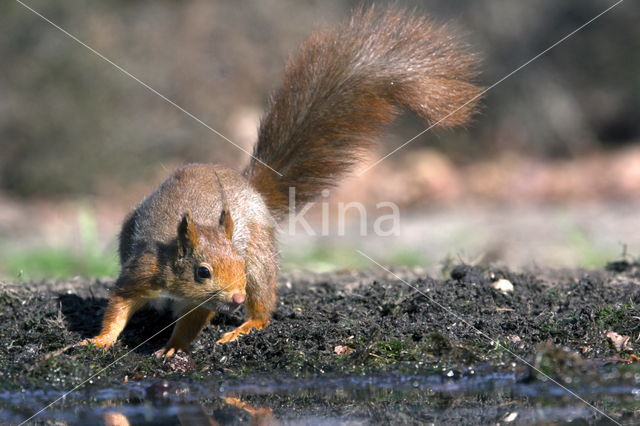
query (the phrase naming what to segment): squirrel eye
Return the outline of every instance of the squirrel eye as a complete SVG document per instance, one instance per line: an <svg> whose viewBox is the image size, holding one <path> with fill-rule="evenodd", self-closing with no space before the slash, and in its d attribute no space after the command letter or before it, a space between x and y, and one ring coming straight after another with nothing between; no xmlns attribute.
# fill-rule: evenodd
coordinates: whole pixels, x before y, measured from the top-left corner
<svg viewBox="0 0 640 426"><path fill-rule="evenodd" d="M204 266L199 266L197 269L196 274L198 279L210 279L211 277L211 271L208 267Z"/></svg>

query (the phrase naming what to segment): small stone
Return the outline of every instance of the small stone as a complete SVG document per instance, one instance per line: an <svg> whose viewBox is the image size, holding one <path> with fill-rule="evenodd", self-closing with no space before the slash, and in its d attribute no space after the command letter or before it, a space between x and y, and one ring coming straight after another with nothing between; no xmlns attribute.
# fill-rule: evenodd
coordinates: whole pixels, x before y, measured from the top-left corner
<svg viewBox="0 0 640 426"><path fill-rule="evenodd" d="M175 372L182 373L186 373L195 370L195 364L189 354L185 352L179 352L165 362L165 366L171 370Z"/></svg>
<svg viewBox="0 0 640 426"><path fill-rule="evenodd" d="M505 422L513 422L518 416L518 412L511 412L506 415L504 419Z"/></svg>
<svg viewBox="0 0 640 426"><path fill-rule="evenodd" d="M505 279L500 279L492 283L492 287L497 290L504 294L508 294L514 290L514 286L513 285L509 280Z"/></svg>
<svg viewBox="0 0 640 426"><path fill-rule="evenodd" d="M457 265L451 270L450 275L452 279L457 280L459 281L463 279L472 271L473 267L470 266L465 264L459 264L461 265Z"/></svg>
<svg viewBox="0 0 640 426"><path fill-rule="evenodd" d="M512 343L517 343L521 342L521 340L520 336L516 335L509 335L508 338Z"/></svg>

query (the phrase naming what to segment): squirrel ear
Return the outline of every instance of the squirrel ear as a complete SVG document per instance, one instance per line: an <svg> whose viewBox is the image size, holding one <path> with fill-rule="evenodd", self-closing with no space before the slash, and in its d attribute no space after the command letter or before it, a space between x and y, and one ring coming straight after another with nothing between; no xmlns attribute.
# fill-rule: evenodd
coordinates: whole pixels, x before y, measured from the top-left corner
<svg viewBox="0 0 640 426"><path fill-rule="evenodd" d="M233 221L230 215L227 210L223 207L220 217L219 222L219 226L223 228L228 239L231 240L233 235L233 231L234 225Z"/></svg>
<svg viewBox="0 0 640 426"><path fill-rule="evenodd" d="M178 250L180 256L185 256L194 251L197 245L197 234L195 224L192 218L190 211L186 211L183 215L180 223L178 227L178 234L177 238Z"/></svg>

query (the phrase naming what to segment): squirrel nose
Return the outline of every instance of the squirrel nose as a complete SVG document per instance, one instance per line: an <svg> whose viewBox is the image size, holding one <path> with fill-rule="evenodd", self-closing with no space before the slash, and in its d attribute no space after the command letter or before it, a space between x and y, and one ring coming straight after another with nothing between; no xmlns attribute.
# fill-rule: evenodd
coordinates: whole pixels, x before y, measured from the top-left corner
<svg viewBox="0 0 640 426"><path fill-rule="evenodd" d="M238 305L243 303L245 299L245 297L243 294L239 293L236 293L232 295L232 301L233 303Z"/></svg>

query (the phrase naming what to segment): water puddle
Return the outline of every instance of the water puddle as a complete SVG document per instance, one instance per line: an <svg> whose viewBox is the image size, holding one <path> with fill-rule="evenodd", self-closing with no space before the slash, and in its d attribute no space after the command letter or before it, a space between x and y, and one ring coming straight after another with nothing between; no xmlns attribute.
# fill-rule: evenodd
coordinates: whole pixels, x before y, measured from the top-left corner
<svg viewBox="0 0 640 426"><path fill-rule="evenodd" d="M307 379L258 377L241 381L168 382L154 379L128 382L112 388L98 389L89 385L67 396L39 415L33 421L48 424L104 424L113 425L178 424L182 425L251 423L256 424L362 424L385 423L507 424L540 423L561 424L573 422L595 424L613 424L610 420L600 414L587 404L552 383L518 377L514 374L478 374L470 369L462 374L453 371L435 375L396 375ZM582 398L619 422L628 423L637 418L640 407L640 373L608 377L602 382L573 386L572 390ZM64 393L57 391L0 391L0 418L7 422L20 423Z"/></svg>

